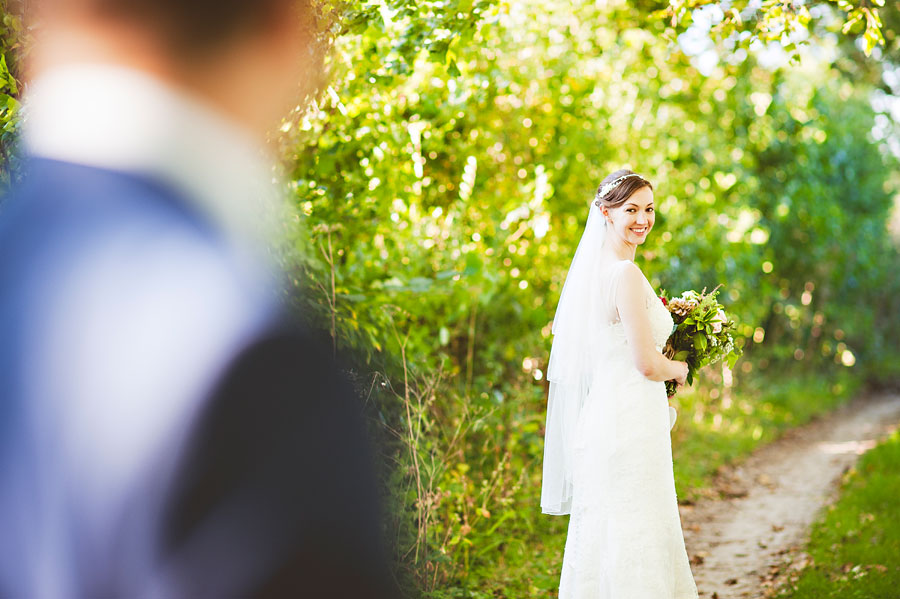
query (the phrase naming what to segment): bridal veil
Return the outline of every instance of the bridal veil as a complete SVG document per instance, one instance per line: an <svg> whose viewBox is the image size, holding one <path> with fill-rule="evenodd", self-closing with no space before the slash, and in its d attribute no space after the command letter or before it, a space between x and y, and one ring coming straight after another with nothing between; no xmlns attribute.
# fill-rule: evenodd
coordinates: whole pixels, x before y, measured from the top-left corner
<svg viewBox="0 0 900 599"><path fill-rule="evenodd" d="M596 320L601 309L597 301L597 271L598 260L606 233L606 222L599 206L592 200L585 229L566 277L552 326L553 339L548 368L549 394L545 436L541 506L543 512L552 515L565 515L571 512L576 431L581 411L593 380L596 365L590 331L596 330Z"/></svg>

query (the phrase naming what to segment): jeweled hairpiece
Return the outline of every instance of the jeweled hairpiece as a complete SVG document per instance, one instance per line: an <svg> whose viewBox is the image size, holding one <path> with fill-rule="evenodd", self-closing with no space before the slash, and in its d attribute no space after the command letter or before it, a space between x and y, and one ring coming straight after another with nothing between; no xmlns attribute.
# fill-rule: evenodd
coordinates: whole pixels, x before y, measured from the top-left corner
<svg viewBox="0 0 900 599"><path fill-rule="evenodd" d="M601 187L598 191L595 198L595 204L599 206L600 200L621 184L621 182L630 177L641 177L636 173L630 173L617 178Z"/></svg>

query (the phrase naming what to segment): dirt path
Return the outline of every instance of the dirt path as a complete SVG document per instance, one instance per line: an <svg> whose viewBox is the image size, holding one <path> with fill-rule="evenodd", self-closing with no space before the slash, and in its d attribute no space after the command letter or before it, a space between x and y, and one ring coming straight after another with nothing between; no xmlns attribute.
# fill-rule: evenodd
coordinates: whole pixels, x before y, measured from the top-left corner
<svg viewBox="0 0 900 599"><path fill-rule="evenodd" d="M759 450L739 466L721 476L716 484L725 499L705 499L692 506L682 506L682 519L687 547L701 597L711 599L761 598L772 585L772 575L783 569L802 543L809 527L823 505L834 497L842 473L893 426L900 422L900 395L894 394L858 400L821 419L788 433L781 439Z"/></svg>

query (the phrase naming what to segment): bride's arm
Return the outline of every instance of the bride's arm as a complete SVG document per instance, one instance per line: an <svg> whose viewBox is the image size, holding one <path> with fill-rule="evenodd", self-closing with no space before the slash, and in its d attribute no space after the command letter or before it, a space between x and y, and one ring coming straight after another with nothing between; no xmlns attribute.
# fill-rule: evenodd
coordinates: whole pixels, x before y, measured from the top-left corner
<svg viewBox="0 0 900 599"><path fill-rule="evenodd" d="M634 361L638 370L647 378L654 381L664 381L674 379L680 383L684 383L687 373L687 363L680 361L674 361L665 357L657 350L653 340L649 316L646 306L647 297L643 275L636 265L628 263L622 273L616 293L616 305Z"/></svg>

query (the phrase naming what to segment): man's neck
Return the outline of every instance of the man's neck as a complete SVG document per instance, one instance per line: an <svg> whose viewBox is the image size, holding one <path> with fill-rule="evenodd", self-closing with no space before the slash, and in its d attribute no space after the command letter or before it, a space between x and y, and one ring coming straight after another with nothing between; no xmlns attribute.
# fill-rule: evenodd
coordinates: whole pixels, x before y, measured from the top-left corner
<svg viewBox="0 0 900 599"><path fill-rule="evenodd" d="M26 89L25 104L28 115L24 128L24 148L31 155L110 170L147 175L173 186L194 202L237 243L258 243L266 239L280 220L278 191L272 184L272 160L250 134L213 107L142 71L104 64L73 64L47 70Z"/></svg>
<svg viewBox="0 0 900 599"><path fill-rule="evenodd" d="M57 29L49 28L41 33L43 38L29 58L28 66L28 79L39 78L43 73L78 64L107 65L144 73L187 96L192 97L224 116L248 132L260 143L265 143L266 134L273 123L256 111L247 109L248 104L240 94L235 94L232 82L234 78L221 72L225 56L219 55L215 61L194 61L170 57L167 49L159 48L159 43L138 28L125 26L95 28L89 23L80 23L76 26Z"/></svg>

